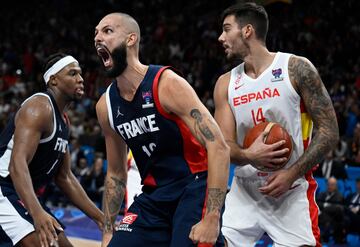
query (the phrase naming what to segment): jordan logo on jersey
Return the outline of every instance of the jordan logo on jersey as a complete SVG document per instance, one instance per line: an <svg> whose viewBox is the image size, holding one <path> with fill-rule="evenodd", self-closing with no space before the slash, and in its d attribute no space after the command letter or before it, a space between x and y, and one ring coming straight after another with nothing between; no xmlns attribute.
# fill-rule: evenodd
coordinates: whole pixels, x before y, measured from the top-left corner
<svg viewBox="0 0 360 247"><path fill-rule="evenodd" d="M139 135L146 133L159 131L159 127L156 126L155 118L155 114L152 114L147 116L134 119L129 122L126 122L117 126L117 128L123 139L130 139Z"/></svg>
<svg viewBox="0 0 360 247"><path fill-rule="evenodd" d="M120 116L124 116L124 114L120 112L120 106L118 106L117 111L116 119L117 118Z"/></svg>
<svg viewBox="0 0 360 247"><path fill-rule="evenodd" d="M56 141L56 144L54 150L57 151L64 153L66 153L66 149L68 144L68 141L63 139L59 137L58 137Z"/></svg>

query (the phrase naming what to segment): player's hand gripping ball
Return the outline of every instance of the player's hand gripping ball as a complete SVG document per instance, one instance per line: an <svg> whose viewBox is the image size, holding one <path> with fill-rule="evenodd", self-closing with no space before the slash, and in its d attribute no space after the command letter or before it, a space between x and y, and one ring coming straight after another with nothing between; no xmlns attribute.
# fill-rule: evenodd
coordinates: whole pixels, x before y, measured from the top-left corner
<svg viewBox="0 0 360 247"><path fill-rule="evenodd" d="M264 143L267 144L272 144L285 139L285 143L276 150L280 150L288 147L289 151L283 155L287 158L286 161L280 164L277 164L276 168L262 167L257 167L259 170L267 172L274 171L278 170L284 167L290 159L293 148L292 140L286 129L279 124L274 122L262 122L249 130L246 134L243 144L243 148L248 148L255 140L264 130L268 130L269 132L267 136L265 136Z"/></svg>

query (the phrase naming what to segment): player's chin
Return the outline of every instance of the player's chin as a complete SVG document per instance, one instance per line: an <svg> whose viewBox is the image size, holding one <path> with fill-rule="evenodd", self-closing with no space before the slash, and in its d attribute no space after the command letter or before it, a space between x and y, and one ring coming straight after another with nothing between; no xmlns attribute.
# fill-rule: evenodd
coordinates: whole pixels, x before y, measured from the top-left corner
<svg viewBox="0 0 360 247"><path fill-rule="evenodd" d="M81 101L84 95L83 93L75 93L73 96L73 101Z"/></svg>
<svg viewBox="0 0 360 247"><path fill-rule="evenodd" d="M233 60L235 57L235 55L229 51L227 52L226 53L226 58L229 60Z"/></svg>

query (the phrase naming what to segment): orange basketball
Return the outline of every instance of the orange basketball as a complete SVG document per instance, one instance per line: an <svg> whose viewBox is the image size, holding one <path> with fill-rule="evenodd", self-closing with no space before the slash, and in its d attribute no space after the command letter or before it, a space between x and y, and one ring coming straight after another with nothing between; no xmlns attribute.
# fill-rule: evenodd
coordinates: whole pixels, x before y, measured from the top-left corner
<svg viewBox="0 0 360 247"><path fill-rule="evenodd" d="M280 164L274 169L269 168L265 167L258 168L263 171L273 171L278 170L285 166L289 159L291 155L292 151L292 141L290 136L286 130L280 124L273 122L262 122L249 130L246 135L244 139L243 146L244 148L248 148L255 140L265 129L269 130L269 134L265 137L264 144L272 144L285 139L285 143L277 149L279 150L284 148L288 148L290 150L284 155L287 159L286 161Z"/></svg>

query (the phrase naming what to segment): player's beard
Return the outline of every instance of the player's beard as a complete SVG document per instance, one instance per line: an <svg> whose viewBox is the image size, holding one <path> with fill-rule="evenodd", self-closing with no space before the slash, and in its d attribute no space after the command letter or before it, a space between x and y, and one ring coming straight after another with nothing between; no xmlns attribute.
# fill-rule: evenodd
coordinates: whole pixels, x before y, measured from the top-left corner
<svg viewBox="0 0 360 247"><path fill-rule="evenodd" d="M244 61L245 56L246 57L250 50L250 47L247 40L244 37L242 33L240 33L240 37L239 37L242 43L236 51L228 56L227 57L228 60L233 61Z"/></svg>
<svg viewBox="0 0 360 247"><path fill-rule="evenodd" d="M113 78L117 77L123 73L123 72L126 68L128 64L127 61L127 53L126 46L125 42L123 42L117 47L116 47L110 55L111 55L113 63L113 65L110 69L106 70L106 75L109 77Z"/></svg>

